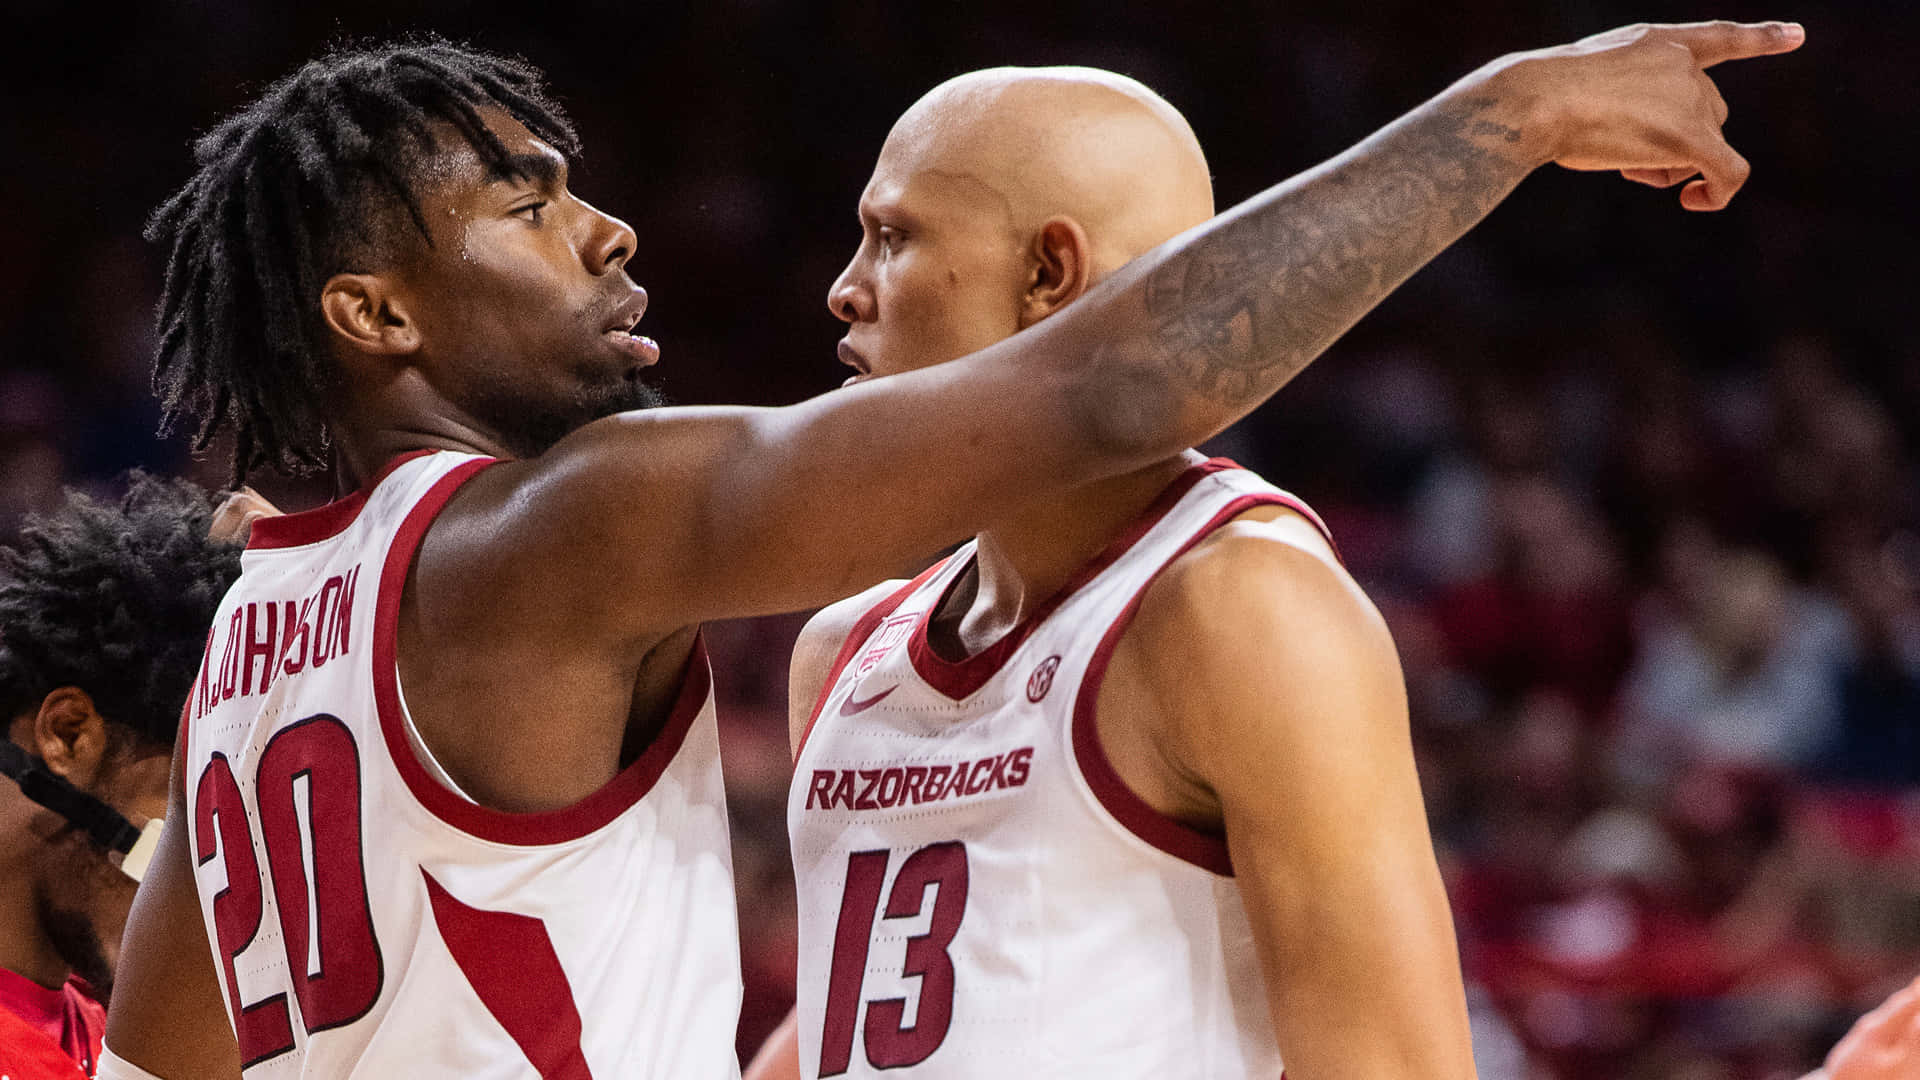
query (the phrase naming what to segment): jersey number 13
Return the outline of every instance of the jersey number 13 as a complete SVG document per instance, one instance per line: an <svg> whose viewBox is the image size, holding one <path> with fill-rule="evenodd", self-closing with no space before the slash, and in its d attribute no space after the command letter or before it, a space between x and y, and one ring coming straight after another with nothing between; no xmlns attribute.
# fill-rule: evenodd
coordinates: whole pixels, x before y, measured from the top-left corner
<svg viewBox="0 0 1920 1080"><path fill-rule="evenodd" d="M928 931L907 939L903 975L920 977L919 1005L913 1025L904 1025L906 998L888 998L867 1002L863 1044L870 1065L882 1069L913 1065L928 1058L945 1038L952 1016L956 973L948 949L963 919L968 889L968 862L964 843L952 841L928 845L909 854L900 867L885 906L885 919L910 918L921 914L927 885L937 886ZM891 855L888 849L851 852L835 939L823 1033L819 1076L828 1077L847 1072L872 931Z"/></svg>

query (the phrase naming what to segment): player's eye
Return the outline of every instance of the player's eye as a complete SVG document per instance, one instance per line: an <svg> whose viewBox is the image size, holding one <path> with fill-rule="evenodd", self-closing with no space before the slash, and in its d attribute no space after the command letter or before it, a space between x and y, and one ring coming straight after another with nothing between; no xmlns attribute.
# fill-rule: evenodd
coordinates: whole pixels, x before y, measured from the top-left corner
<svg viewBox="0 0 1920 1080"><path fill-rule="evenodd" d="M899 246L904 242L905 236L901 231L890 226L881 226L877 232L878 240L882 253L888 255L895 253Z"/></svg>
<svg viewBox="0 0 1920 1080"><path fill-rule="evenodd" d="M515 208L511 213L517 216L524 215L536 226L543 224L542 210L549 204L546 200L534 202Z"/></svg>

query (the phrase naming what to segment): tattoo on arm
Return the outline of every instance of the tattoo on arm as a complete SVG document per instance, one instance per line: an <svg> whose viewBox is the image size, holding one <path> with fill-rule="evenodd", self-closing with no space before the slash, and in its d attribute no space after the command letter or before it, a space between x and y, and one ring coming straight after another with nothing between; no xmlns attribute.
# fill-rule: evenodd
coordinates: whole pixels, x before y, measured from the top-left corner
<svg viewBox="0 0 1920 1080"><path fill-rule="evenodd" d="M1325 166L1246 205L1210 233L1173 251L1149 272L1145 293L1152 356L1203 396L1226 403L1254 403L1288 380L1399 284L1493 209L1533 166L1501 151L1522 133L1488 117L1492 98L1435 102L1415 112Z"/></svg>

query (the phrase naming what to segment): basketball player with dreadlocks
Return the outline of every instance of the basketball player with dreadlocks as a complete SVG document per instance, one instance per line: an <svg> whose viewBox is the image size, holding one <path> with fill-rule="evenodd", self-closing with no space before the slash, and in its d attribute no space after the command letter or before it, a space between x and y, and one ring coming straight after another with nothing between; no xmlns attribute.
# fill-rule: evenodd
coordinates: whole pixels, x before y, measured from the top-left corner
<svg viewBox="0 0 1920 1080"><path fill-rule="evenodd" d="M568 188L579 141L531 68L441 42L342 52L304 66L199 141L195 177L154 216L152 236L171 245L157 373L170 417L237 433L236 471L335 464L358 490L318 510L258 522L189 698L167 829L135 909L105 1056L114 1076L725 1077L738 1072L731 1047L740 992L727 837L701 621L804 608L852 593L1047 492L1144 467L1218 431L1270 395L1380 299L1545 163L1701 177L1681 197L1694 210L1725 206L1748 170L1719 134L1720 107L1687 49L1560 50L1492 62L1355 148L1138 259L1071 306L1014 338L950 342L967 357L783 408L653 409L641 376L659 351L634 331L647 297L625 274L636 235ZM1725 58L1786 48L1783 29L1751 26L1711 34ZM931 173L918 181L978 195L969 176Z"/></svg>
<svg viewBox="0 0 1920 1080"><path fill-rule="evenodd" d="M239 546L207 539L214 508L206 494L190 484L134 474L123 499L101 504L77 495L50 515L28 520L15 547L0 548L0 713L7 725L0 743L0 784L0 1074L16 1080L81 1080L96 1068L128 907L167 802L167 775L181 708L198 666L208 623L221 597L240 572Z"/></svg>

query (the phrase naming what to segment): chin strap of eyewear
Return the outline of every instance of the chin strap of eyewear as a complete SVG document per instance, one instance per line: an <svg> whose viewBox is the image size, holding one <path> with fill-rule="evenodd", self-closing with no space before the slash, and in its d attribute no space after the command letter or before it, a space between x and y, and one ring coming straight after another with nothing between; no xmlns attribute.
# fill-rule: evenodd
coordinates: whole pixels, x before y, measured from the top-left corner
<svg viewBox="0 0 1920 1080"><path fill-rule="evenodd" d="M155 818L141 829L107 803L79 789L49 769L43 760L0 736L0 772L14 780L28 799L58 814L85 833L124 872L137 881L142 877L158 840L163 819Z"/></svg>

